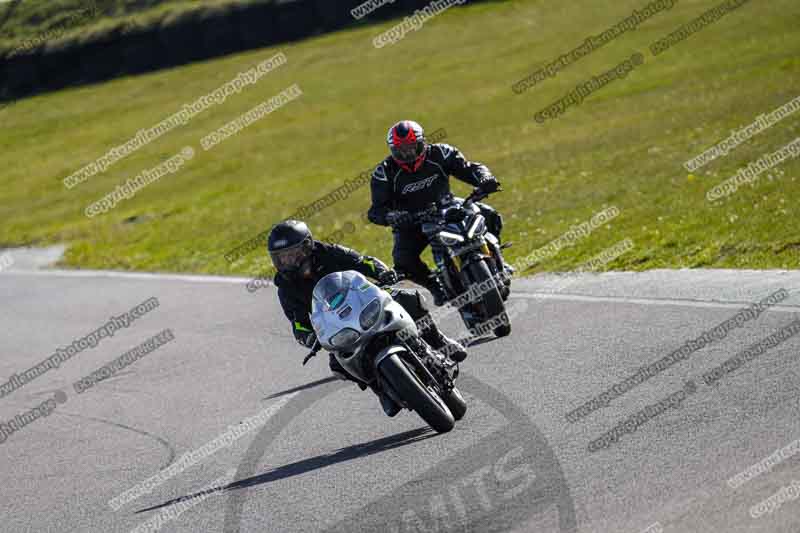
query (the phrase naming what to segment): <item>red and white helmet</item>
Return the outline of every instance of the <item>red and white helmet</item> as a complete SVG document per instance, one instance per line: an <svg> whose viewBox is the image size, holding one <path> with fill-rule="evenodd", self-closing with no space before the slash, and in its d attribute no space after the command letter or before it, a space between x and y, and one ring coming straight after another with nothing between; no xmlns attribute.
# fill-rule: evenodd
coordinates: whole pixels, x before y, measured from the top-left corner
<svg viewBox="0 0 800 533"><path fill-rule="evenodd" d="M413 172L419 169L424 161L426 153L426 145L423 128L416 122L408 120L404 120L397 123L390 128L387 135L387 143L390 149L391 154L396 163L409 172Z"/></svg>

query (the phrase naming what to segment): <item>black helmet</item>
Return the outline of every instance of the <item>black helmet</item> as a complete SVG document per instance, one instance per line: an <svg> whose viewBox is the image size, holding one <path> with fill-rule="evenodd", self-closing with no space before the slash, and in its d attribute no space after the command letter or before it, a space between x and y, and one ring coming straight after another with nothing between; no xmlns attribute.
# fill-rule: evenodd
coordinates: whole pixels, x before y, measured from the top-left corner
<svg viewBox="0 0 800 533"><path fill-rule="evenodd" d="M282 273L294 273L300 270L303 265L310 257L314 246L311 232L305 222L294 220L287 220L276 225L269 234L268 243L268 250L275 268Z"/></svg>

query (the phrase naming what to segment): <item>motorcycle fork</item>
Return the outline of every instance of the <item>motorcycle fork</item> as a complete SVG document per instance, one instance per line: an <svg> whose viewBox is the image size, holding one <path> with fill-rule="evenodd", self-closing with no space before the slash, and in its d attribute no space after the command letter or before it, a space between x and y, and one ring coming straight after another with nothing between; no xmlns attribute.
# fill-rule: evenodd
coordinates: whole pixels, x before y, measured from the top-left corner
<svg viewBox="0 0 800 533"><path fill-rule="evenodd" d="M437 246L432 248L432 252L436 266L437 266L436 275L442 283L450 298L454 298L460 292L458 286L454 283L454 279L450 271L451 267L457 274L460 269L460 258L454 257L451 259L444 248ZM450 259L454 260L451 263Z"/></svg>
<svg viewBox="0 0 800 533"><path fill-rule="evenodd" d="M437 390L440 393L451 389L454 385L449 377L445 380L437 379L419 356L412 351L410 347L407 346L406 358L404 360L412 366L417 372L417 377L423 385L427 387L432 384Z"/></svg>

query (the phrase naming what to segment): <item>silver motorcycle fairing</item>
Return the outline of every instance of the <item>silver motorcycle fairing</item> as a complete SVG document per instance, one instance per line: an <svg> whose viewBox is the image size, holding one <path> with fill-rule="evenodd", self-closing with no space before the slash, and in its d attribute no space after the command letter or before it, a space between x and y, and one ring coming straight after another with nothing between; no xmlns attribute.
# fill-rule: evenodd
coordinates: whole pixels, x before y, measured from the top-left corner
<svg viewBox="0 0 800 533"><path fill-rule="evenodd" d="M381 350L377 356L374 361L374 367L377 369L382 361L388 357L397 353L407 352L407 349L401 346L391 346Z"/></svg>
<svg viewBox="0 0 800 533"><path fill-rule="evenodd" d="M312 302L311 322L322 347L331 352L340 364L353 376L366 383L372 382L375 378L372 371L374 364L370 359L377 356L373 353L366 353L366 348L377 336L391 334L405 329L409 334L417 336L418 332L415 322L404 308L393 299L389 293L379 288L357 271L348 271L332 273L322 278L314 288ZM369 328L363 329L360 321L362 312L376 299L381 307L376 320ZM345 343L333 340L337 335L348 329L358 334L357 338L352 337Z"/></svg>

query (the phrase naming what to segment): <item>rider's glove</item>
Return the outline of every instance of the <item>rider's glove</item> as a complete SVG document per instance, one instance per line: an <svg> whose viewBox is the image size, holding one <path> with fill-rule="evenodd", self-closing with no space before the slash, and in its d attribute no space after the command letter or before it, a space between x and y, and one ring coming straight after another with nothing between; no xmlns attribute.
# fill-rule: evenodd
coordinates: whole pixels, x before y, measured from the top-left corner
<svg viewBox="0 0 800 533"><path fill-rule="evenodd" d="M387 270L379 275L377 280L380 285L387 286L396 284L399 280L398 275L395 270Z"/></svg>
<svg viewBox="0 0 800 533"><path fill-rule="evenodd" d="M408 211L389 211L386 216L386 220L389 225L395 227L402 227L410 225L412 221L412 217Z"/></svg>
<svg viewBox="0 0 800 533"><path fill-rule="evenodd" d="M485 179L480 183L478 187L481 192L488 194L496 192L500 188L500 184L494 177L490 177Z"/></svg>
<svg viewBox="0 0 800 533"><path fill-rule="evenodd" d="M296 336L297 341L302 345L308 348L313 348L317 340L317 335L313 332L304 332L298 332Z"/></svg>

